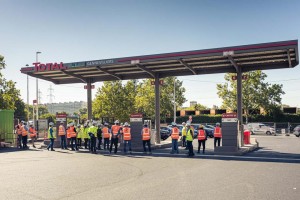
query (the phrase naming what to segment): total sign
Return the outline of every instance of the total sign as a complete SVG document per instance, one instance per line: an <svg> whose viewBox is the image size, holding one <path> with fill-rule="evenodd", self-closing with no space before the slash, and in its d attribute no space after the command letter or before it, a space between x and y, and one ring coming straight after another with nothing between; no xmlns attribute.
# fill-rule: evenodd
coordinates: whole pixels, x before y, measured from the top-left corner
<svg viewBox="0 0 300 200"><path fill-rule="evenodd" d="M34 63L33 62L34 67L34 71L36 72L45 71L50 71L57 70L66 69L68 68L63 65L63 62L58 63L60 64L56 63L47 63L45 64L38 62Z"/></svg>

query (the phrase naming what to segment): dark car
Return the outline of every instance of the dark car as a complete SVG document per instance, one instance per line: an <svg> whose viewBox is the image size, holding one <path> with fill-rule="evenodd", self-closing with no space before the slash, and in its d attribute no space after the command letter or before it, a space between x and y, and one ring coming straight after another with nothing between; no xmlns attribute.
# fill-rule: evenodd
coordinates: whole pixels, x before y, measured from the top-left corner
<svg viewBox="0 0 300 200"><path fill-rule="evenodd" d="M213 129L216 127L212 125L205 125L205 127Z"/></svg>
<svg viewBox="0 0 300 200"><path fill-rule="evenodd" d="M161 127L160 130L161 139L164 140L165 140L171 135L172 129L169 127Z"/></svg>
<svg viewBox="0 0 300 200"><path fill-rule="evenodd" d="M299 125L295 127L293 131L293 134L297 137L299 137L300 135L300 125Z"/></svg>

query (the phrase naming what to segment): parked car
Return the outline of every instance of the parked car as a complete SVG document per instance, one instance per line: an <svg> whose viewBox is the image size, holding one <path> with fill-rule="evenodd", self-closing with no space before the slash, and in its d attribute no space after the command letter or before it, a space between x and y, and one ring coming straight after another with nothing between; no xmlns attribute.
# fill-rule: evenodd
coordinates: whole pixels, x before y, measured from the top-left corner
<svg viewBox="0 0 300 200"><path fill-rule="evenodd" d="M296 126L293 130L293 134L297 137L299 137L300 135L300 125Z"/></svg>
<svg viewBox="0 0 300 200"><path fill-rule="evenodd" d="M166 140L171 134L172 130L170 127L160 127L160 132L161 138L162 140Z"/></svg>
<svg viewBox="0 0 300 200"><path fill-rule="evenodd" d="M244 126L244 129L248 129L251 133L252 135L257 134L265 134L270 135L275 134L275 130L274 128L261 123L248 123L248 124Z"/></svg>
<svg viewBox="0 0 300 200"><path fill-rule="evenodd" d="M213 129L216 127L212 125L205 125L205 127Z"/></svg>

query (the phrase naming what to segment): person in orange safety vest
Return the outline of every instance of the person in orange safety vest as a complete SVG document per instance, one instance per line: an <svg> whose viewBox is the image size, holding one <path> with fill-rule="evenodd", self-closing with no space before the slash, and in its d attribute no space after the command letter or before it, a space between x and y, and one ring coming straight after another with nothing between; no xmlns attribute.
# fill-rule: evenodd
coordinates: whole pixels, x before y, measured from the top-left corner
<svg viewBox="0 0 300 200"><path fill-rule="evenodd" d="M118 139L120 134L121 128L121 126L119 124L119 120L116 120L115 123L115 125L112 125L111 130L111 139L110 150L110 154L112 151L112 147L114 144L115 149L114 147L114 152L116 155L118 148Z"/></svg>
<svg viewBox="0 0 300 200"><path fill-rule="evenodd" d="M151 130L149 129L147 124L144 124L144 126L141 132L143 143L144 154L145 153L147 153L146 147L146 143L147 144L150 155L151 153L151 146L150 142L151 136Z"/></svg>
<svg viewBox="0 0 300 200"><path fill-rule="evenodd" d="M17 139L17 145L20 149L24 148L22 146L22 133L23 125L24 121L21 121L16 127L16 132L18 136Z"/></svg>
<svg viewBox="0 0 300 200"><path fill-rule="evenodd" d="M29 129L26 122L24 122L22 128L23 126L22 131L22 137L23 149L27 149L28 148L27 144L28 136L28 131Z"/></svg>
<svg viewBox="0 0 300 200"><path fill-rule="evenodd" d="M66 131L64 126L64 122L62 121L61 120L58 132L58 134L60 137L60 141L61 149L67 149L66 140Z"/></svg>
<svg viewBox="0 0 300 200"><path fill-rule="evenodd" d="M175 122L172 122L172 130L171 134L172 142L172 149L171 154L174 154L176 151L177 155L179 152L178 147L179 131L179 130Z"/></svg>
<svg viewBox="0 0 300 200"><path fill-rule="evenodd" d="M207 139L207 135L205 130L204 129L203 125L200 125L198 129L198 152L196 153L200 154L201 143L203 147L203 155L205 152L205 144Z"/></svg>
<svg viewBox="0 0 300 200"><path fill-rule="evenodd" d="M222 131L220 127L220 123L216 123L216 126L214 130L214 147L216 147L216 143L218 142L218 146L220 146L221 139L222 137Z"/></svg>
<svg viewBox="0 0 300 200"><path fill-rule="evenodd" d="M128 123L126 121L124 124L123 130L122 128L123 132L124 148L124 153L127 153L127 143L129 148L129 153L132 154L131 143L131 128L130 128Z"/></svg>
<svg viewBox="0 0 300 200"><path fill-rule="evenodd" d="M31 139L33 147L36 148L34 142L37 136L36 131L32 123L30 125L29 131L29 135Z"/></svg>

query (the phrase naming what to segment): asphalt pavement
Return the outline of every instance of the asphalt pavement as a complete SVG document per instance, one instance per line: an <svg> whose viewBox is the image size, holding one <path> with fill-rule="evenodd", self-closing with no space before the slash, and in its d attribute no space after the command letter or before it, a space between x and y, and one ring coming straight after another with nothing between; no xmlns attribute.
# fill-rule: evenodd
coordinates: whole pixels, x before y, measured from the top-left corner
<svg viewBox="0 0 300 200"><path fill-rule="evenodd" d="M0 199L127 199L216 199L300 199L300 139L293 136L254 136L259 140L260 147L257 151L241 156L219 156L213 155L213 139L208 139L206 155L201 154L192 159L185 156L186 151L181 148L179 155L170 155L170 149L156 150L152 155L136 152L132 155L124 155L119 152L115 155L100 151L96 156L85 151L76 152L58 149L54 152L41 149L31 149L22 151L13 149L0 149Z"/></svg>

